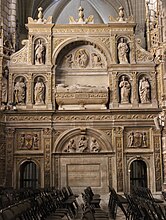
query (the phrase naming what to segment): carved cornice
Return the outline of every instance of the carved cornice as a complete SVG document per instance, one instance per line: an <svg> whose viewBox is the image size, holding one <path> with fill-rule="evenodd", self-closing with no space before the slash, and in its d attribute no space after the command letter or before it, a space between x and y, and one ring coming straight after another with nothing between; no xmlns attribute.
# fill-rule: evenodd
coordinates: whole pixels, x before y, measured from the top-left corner
<svg viewBox="0 0 166 220"><path fill-rule="evenodd" d="M134 114L130 113L132 114L122 114L114 115L102 114L98 115L94 114L84 115L86 114L78 115L55 115L53 118L54 121L87 121L95 121L93 120L100 121L106 121L111 120L109 121L116 120L131 120L135 119L142 120L146 119L151 120L156 116L155 112L154 114Z"/></svg>

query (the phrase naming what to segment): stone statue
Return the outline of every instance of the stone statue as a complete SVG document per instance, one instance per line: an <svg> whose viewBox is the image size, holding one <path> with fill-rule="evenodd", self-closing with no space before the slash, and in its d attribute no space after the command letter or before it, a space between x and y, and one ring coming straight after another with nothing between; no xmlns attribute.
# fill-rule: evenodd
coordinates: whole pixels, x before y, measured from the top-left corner
<svg viewBox="0 0 166 220"><path fill-rule="evenodd" d="M26 95L26 85L24 81L24 78L22 77L20 77L18 81L16 83L14 87L14 96L15 100L14 100L16 104L23 104L25 103Z"/></svg>
<svg viewBox="0 0 166 220"><path fill-rule="evenodd" d="M134 132L131 132L128 137L128 147L133 147L134 145Z"/></svg>
<svg viewBox="0 0 166 220"><path fill-rule="evenodd" d="M87 152L88 148L88 142L86 137L84 136L82 136L79 142L78 147L78 152Z"/></svg>
<svg viewBox="0 0 166 220"><path fill-rule="evenodd" d="M87 66L89 61L89 57L85 49L79 49L76 53L76 58L78 65L82 68L86 68Z"/></svg>
<svg viewBox="0 0 166 220"><path fill-rule="evenodd" d="M121 64L125 64L129 63L128 60L127 55L128 57L129 48L127 44L124 40L124 38L120 38L120 41L118 45L118 55L119 63Z"/></svg>
<svg viewBox="0 0 166 220"><path fill-rule="evenodd" d="M43 78L39 77L38 76L37 81L35 85L34 92L35 104L44 104L45 100L45 84L44 84L42 79Z"/></svg>
<svg viewBox="0 0 166 220"><path fill-rule="evenodd" d="M2 79L2 102L3 104L7 104L8 100L8 76L9 72L8 69L4 69L4 71Z"/></svg>
<svg viewBox="0 0 166 220"><path fill-rule="evenodd" d="M100 55L95 53L92 53L91 58L92 56L92 67L103 67L103 65L102 60Z"/></svg>
<svg viewBox="0 0 166 220"><path fill-rule="evenodd" d="M25 145L25 134L21 134L20 139L20 148L23 148Z"/></svg>
<svg viewBox="0 0 166 220"><path fill-rule="evenodd" d="M65 148L65 152L70 152L71 153L76 152L76 144L74 139L70 139L69 143L68 144L66 150Z"/></svg>
<svg viewBox="0 0 166 220"><path fill-rule="evenodd" d="M139 82L139 90L140 102L143 103L150 103L150 84L147 78L145 77L143 77Z"/></svg>
<svg viewBox="0 0 166 220"><path fill-rule="evenodd" d="M122 79L119 85L120 90L120 94L121 98L120 96L121 103L127 104L125 103L130 103L130 94L131 86L127 79L124 77L126 76L122 76Z"/></svg>
<svg viewBox="0 0 166 220"><path fill-rule="evenodd" d="M66 58L66 63L67 67L71 68L73 63L73 55L72 54L68 54L65 58Z"/></svg>
<svg viewBox="0 0 166 220"><path fill-rule="evenodd" d="M41 39L38 39L37 43L35 47L35 64L45 64L45 56L46 50L45 46L42 42Z"/></svg>
<svg viewBox="0 0 166 220"><path fill-rule="evenodd" d="M33 137L33 147L34 149L38 149L39 147L39 139L37 134L36 133Z"/></svg>
<svg viewBox="0 0 166 220"><path fill-rule="evenodd" d="M90 151L93 152L100 152L101 149L98 143L97 144L97 140L94 138L92 138L90 146Z"/></svg>

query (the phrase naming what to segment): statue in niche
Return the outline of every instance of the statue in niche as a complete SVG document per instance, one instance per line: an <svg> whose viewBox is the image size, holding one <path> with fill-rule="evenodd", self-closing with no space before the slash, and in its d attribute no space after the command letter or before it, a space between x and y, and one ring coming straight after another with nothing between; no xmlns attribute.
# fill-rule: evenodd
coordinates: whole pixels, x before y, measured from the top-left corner
<svg viewBox="0 0 166 220"><path fill-rule="evenodd" d="M8 69L4 69L2 80L2 102L3 104L7 104L8 100L8 77L9 73Z"/></svg>
<svg viewBox="0 0 166 220"><path fill-rule="evenodd" d="M143 103L150 103L150 84L147 78L145 77L143 77L139 82L139 90L140 102Z"/></svg>
<svg viewBox="0 0 166 220"><path fill-rule="evenodd" d="M33 139L33 147L34 149L38 149L39 147L39 141L38 134L34 134Z"/></svg>
<svg viewBox="0 0 166 220"><path fill-rule="evenodd" d="M101 149L98 143L97 144L97 140L94 138L91 139L90 150L92 152L100 152Z"/></svg>
<svg viewBox="0 0 166 220"><path fill-rule="evenodd" d="M92 53L91 57L92 55L92 67L102 67L103 65L101 58L102 57L98 54L94 53Z"/></svg>
<svg viewBox="0 0 166 220"><path fill-rule="evenodd" d="M79 66L79 67L84 68L86 68L88 64L89 60L89 57L85 49L79 49L76 53L76 59Z"/></svg>
<svg viewBox="0 0 166 220"><path fill-rule="evenodd" d="M87 152L88 150L88 141L86 137L84 136L82 136L78 144L78 152Z"/></svg>
<svg viewBox="0 0 166 220"><path fill-rule="evenodd" d="M65 150L63 151L67 152L72 153L76 152L76 144L74 139L70 139L68 144Z"/></svg>
<svg viewBox="0 0 166 220"><path fill-rule="evenodd" d="M38 39L37 43L35 47L35 64L45 64L46 49L44 44L43 43L41 39Z"/></svg>
<svg viewBox="0 0 166 220"><path fill-rule="evenodd" d="M26 85L23 77L20 77L18 81L16 83L14 87L14 93L15 103L18 104L23 104L25 103L26 95Z"/></svg>
<svg viewBox="0 0 166 220"><path fill-rule="evenodd" d="M25 134L21 134L20 139L20 148L23 148L25 145Z"/></svg>
<svg viewBox="0 0 166 220"><path fill-rule="evenodd" d="M122 79L119 85L120 90L120 94L121 98L120 96L121 103L125 104L130 103L130 94L131 86L129 82L125 77L126 76L122 76Z"/></svg>
<svg viewBox="0 0 166 220"><path fill-rule="evenodd" d="M147 147L147 139L146 132L143 132L142 137L142 143L143 141L142 145L143 147Z"/></svg>
<svg viewBox="0 0 166 220"><path fill-rule="evenodd" d="M35 103L36 105L39 104L44 104L45 98L45 85L42 78L40 76L39 78L38 76L37 81L35 85L34 92Z"/></svg>
<svg viewBox="0 0 166 220"><path fill-rule="evenodd" d="M72 54L68 54L65 58L66 58L66 63L67 67L71 68L73 63L73 55Z"/></svg>
<svg viewBox="0 0 166 220"><path fill-rule="evenodd" d="M131 132L128 137L129 140L128 147L133 147L134 145L134 132Z"/></svg>
<svg viewBox="0 0 166 220"><path fill-rule="evenodd" d="M124 39L125 38L120 38L120 41L118 45L118 55L119 63L121 64L125 64L129 63L128 60L128 56L129 48L127 44Z"/></svg>

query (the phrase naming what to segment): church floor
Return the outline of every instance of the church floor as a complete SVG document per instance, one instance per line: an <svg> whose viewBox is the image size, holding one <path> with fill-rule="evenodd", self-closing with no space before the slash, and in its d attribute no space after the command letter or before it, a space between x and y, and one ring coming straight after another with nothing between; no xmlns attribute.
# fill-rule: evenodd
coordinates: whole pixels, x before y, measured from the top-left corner
<svg viewBox="0 0 166 220"><path fill-rule="evenodd" d="M109 195L106 195L101 197L101 201L100 205L103 210L108 213L108 199ZM126 219L120 208L118 208L117 213L116 220L124 220ZM82 209L80 208L77 215L75 219L72 220L81 220L82 214ZM79 195L78 201L79 205L81 208L82 201L82 199L80 197ZM52 217L54 216L50 216L45 220L54 220L58 218ZM63 218L63 220L67 220L67 218ZM109 218L109 220L112 220L112 218Z"/></svg>
<svg viewBox="0 0 166 220"><path fill-rule="evenodd" d="M124 215L120 209L118 207L117 217L116 215L116 220L125 220L126 219ZM81 220L82 212L79 212L77 217L74 219L72 220ZM56 219L57 220L57 218L55 218L52 216L49 217L45 220L52 220ZM63 218L63 220L67 220L67 218ZM109 220L112 220L112 218L109 218Z"/></svg>

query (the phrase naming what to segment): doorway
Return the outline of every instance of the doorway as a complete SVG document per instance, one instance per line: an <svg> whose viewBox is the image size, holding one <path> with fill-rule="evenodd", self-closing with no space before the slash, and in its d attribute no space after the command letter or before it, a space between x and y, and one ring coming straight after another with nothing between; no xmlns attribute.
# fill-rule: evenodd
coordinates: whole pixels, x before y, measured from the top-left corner
<svg viewBox="0 0 166 220"><path fill-rule="evenodd" d="M136 187L147 187L147 167L145 162L141 160L136 160L132 162L130 166L130 190L133 186Z"/></svg>
<svg viewBox="0 0 166 220"><path fill-rule="evenodd" d="M20 188L30 188L34 189L38 188L39 182L38 184L39 180L39 174L37 165L33 162L29 161L31 162L27 161L29 162L24 162L20 167Z"/></svg>

